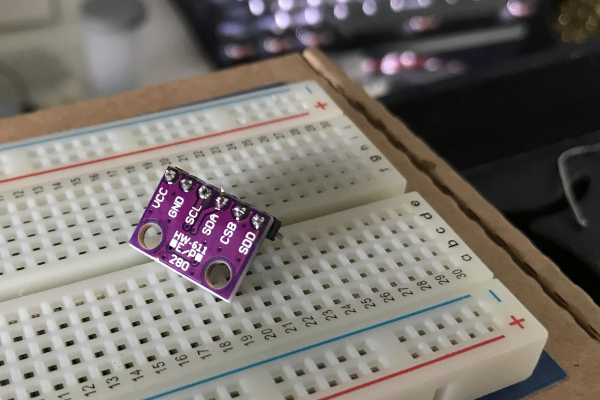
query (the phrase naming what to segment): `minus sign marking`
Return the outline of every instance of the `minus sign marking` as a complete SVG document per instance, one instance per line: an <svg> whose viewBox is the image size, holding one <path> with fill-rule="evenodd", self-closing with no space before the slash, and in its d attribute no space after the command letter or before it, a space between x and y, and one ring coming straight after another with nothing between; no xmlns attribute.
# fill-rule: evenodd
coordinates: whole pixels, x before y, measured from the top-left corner
<svg viewBox="0 0 600 400"><path fill-rule="evenodd" d="M499 302L502 302L500 298L490 289L489 291L492 296Z"/></svg>

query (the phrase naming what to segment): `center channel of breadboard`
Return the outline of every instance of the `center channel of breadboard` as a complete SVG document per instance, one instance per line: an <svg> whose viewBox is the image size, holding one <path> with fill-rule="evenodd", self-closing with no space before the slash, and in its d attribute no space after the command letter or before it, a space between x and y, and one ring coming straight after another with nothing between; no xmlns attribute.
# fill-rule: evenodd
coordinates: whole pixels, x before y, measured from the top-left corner
<svg viewBox="0 0 600 400"><path fill-rule="evenodd" d="M171 272L156 265L143 265L0 304L0 336L3 346L0 372L0 397L4 399L183 399L268 399L333 398L343 395L365 397L361 387L379 380L377 390L368 392L373 399L384 398L399 391L397 379L403 380L405 399L432 399L435 389L460 382L458 399L466 398L481 372L464 373L472 366L485 366L487 358L513 357L515 365L505 370L519 372L525 356L537 350L536 334L543 329L499 283L492 280L488 269L418 194L413 193L283 228L285 239L263 246L233 303L222 302ZM496 375L489 385L509 385L513 378L489 368ZM511 324L511 315L517 317L527 329ZM440 372L436 367L443 364L449 372Z"/></svg>

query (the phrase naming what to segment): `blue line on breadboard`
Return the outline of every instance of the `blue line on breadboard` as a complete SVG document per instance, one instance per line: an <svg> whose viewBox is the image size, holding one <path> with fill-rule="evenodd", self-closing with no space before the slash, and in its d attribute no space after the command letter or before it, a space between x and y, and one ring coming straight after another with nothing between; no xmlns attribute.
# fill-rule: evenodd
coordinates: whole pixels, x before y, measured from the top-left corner
<svg viewBox="0 0 600 400"><path fill-rule="evenodd" d="M477 399L478 400L520 400L529 397L566 379L567 374L549 354L544 351L540 357L540 359L533 373L528 379Z"/></svg>

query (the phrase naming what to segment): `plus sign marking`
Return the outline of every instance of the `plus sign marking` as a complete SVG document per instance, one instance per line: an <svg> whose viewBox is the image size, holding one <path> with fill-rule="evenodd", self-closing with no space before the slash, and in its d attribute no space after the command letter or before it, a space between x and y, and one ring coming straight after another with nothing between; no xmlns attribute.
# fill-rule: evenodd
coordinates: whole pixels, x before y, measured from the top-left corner
<svg viewBox="0 0 600 400"><path fill-rule="evenodd" d="M319 101L318 101L315 106L315 108L319 108L323 110L325 110L327 106L327 103L323 103Z"/></svg>
<svg viewBox="0 0 600 400"><path fill-rule="evenodd" d="M524 325L523 324L525 320L526 319L518 319L511 315L512 322L509 323L510 326L518 325L521 329L524 329Z"/></svg>

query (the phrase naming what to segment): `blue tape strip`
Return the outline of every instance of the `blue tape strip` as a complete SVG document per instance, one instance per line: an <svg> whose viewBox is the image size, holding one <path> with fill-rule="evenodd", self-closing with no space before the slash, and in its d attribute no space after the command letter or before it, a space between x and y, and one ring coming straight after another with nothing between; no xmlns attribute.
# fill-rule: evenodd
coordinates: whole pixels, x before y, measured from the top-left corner
<svg viewBox="0 0 600 400"><path fill-rule="evenodd" d="M523 381L480 398L477 400L520 400L528 397L557 384L566 379L567 374L545 350L541 356L537 365L531 377Z"/></svg>

